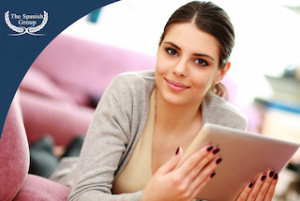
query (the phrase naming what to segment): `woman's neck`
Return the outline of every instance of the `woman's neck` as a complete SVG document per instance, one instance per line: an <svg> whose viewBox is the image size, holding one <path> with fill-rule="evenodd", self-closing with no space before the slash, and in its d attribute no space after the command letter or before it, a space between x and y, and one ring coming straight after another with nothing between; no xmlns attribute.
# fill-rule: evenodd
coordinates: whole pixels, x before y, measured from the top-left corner
<svg viewBox="0 0 300 201"><path fill-rule="evenodd" d="M177 134L184 133L189 130L192 129L192 130L200 128L202 123L202 114L201 109L199 104L177 105L166 102L159 93L160 92L156 91L156 114L155 121L156 126L159 126L161 131L165 131L165 133L171 133L175 135Z"/></svg>

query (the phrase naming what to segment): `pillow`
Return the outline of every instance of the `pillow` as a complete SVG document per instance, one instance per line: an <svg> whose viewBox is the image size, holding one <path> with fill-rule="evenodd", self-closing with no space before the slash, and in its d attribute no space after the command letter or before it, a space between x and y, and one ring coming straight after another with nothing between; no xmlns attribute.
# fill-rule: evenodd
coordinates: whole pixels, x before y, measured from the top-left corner
<svg viewBox="0 0 300 201"><path fill-rule="evenodd" d="M20 84L20 89L26 91L31 92L35 94L54 99L61 100L68 102L74 103L76 102L74 98L63 90L45 74L39 70L34 68L35 67L31 67L27 72L22 81Z"/></svg>

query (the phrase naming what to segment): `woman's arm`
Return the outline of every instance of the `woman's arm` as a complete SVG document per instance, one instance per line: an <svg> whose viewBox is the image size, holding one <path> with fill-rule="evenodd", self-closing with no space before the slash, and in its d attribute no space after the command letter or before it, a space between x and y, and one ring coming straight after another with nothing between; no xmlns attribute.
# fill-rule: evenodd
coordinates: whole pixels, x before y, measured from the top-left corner
<svg viewBox="0 0 300 201"><path fill-rule="evenodd" d="M123 76L117 76L102 97L100 102L97 108L93 119L86 136L85 140L77 166L75 174L75 180L69 199L71 201L87 201L95 200L99 201L120 200L126 200L130 201L141 200L142 193L140 192L130 194L112 195L111 190L112 185L116 172L119 168L133 143L133 139L132 135L138 132L140 128L146 120L147 117L141 117L133 112L133 107L139 107L140 110L147 108L145 102L141 105L136 105L135 94L132 94L132 85L128 86L129 80ZM133 125L132 122L135 118L139 120L139 125Z"/></svg>

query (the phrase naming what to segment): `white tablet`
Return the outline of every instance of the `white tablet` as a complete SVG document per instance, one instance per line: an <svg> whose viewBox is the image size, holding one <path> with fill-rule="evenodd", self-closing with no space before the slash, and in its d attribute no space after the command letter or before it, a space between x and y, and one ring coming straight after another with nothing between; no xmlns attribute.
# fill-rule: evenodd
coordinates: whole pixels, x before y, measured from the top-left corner
<svg viewBox="0 0 300 201"><path fill-rule="evenodd" d="M286 165L299 147L299 144L295 143L271 138L257 134L252 134L239 130L213 124L205 124L202 128L200 132L187 150L185 151L181 162L185 160L189 155L205 144L209 144L220 148L220 154L223 160L217 168L215 176L204 189L197 198L202 200L217 201L234 201L245 186L250 182L255 180L260 172L266 171L271 168L278 174Z"/></svg>

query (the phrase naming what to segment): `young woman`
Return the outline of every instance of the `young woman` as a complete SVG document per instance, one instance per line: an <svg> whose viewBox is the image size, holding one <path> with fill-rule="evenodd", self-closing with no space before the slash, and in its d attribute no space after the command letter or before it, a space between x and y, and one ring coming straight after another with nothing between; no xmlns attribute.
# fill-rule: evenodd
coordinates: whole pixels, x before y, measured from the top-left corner
<svg viewBox="0 0 300 201"><path fill-rule="evenodd" d="M158 201L187 201L194 200L199 193L214 176L216 167L222 162L222 150L208 145L202 147L176 168L183 153L188 147L198 133L204 123L208 122L244 130L247 125L247 121L241 113L222 98L224 87L219 83L230 68L229 58L234 42L234 31L231 23L226 13L220 7L208 2L191 2L179 8L170 18L166 25L159 44L156 67L155 71L128 73L121 74L114 79L106 91L98 105L84 143L77 167L75 181L69 200L74 201L99 200ZM250 182L241 193L237 200L260 200L271 201L277 181L277 175L272 170L261 174L254 184Z"/></svg>

